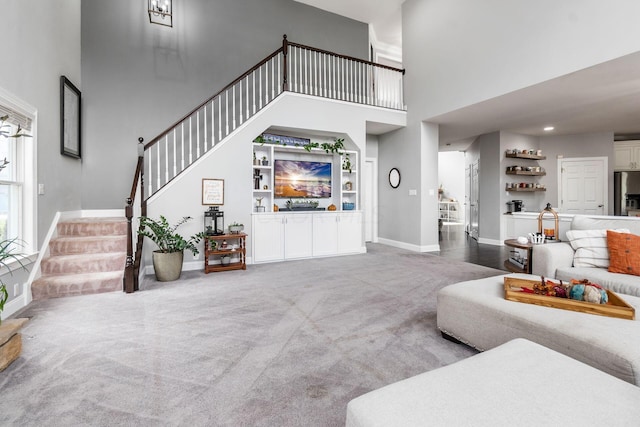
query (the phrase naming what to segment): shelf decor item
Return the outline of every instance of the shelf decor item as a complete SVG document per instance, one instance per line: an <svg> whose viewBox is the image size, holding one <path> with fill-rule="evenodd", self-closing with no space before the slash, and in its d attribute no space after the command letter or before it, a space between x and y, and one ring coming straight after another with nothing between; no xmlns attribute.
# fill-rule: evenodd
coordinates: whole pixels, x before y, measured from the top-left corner
<svg viewBox="0 0 640 427"><path fill-rule="evenodd" d="M212 179L202 178L202 205L224 205L224 179Z"/></svg>
<svg viewBox="0 0 640 427"><path fill-rule="evenodd" d="M244 225L236 222L235 222L229 225L229 233L232 234L237 234L243 231L244 229Z"/></svg>
<svg viewBox="0 0 640 427"><path fill-rule="evenodd" d="M224 212L219 210L219 206L211 206L208 211L205 211L204 216L204 231L206 235L220 235L224 234Z"/></svg>
<svg viewBox="0 0 640 427"><path fill-rule="evenodd" d="M551 230L546 229L544 234L547 240L553 240L559 242L559 218L557 212L552 208L550 203L547 203L547 205L540 213L538 219L538 232L541 236L543 233L543 220L544 216L549 214L553 216L555 223L555 228L552 233Z"/></svg>

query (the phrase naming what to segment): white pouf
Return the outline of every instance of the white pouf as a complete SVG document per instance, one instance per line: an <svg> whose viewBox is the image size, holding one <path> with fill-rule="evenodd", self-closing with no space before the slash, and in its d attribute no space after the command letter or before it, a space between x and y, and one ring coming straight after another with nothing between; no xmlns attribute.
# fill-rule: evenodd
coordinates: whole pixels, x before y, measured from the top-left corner
<svg viewBox="0 0 640 427"><path fill-rule="evenodd" d="M448 366L401 381L371 392L352 400L347 406L346 427L382 426L386 427L401 426L541 426L624 426L637 425L640 418L640 389L630 384L561 354L524 339L517 339L493 349Z"/></svg>
<svg viewBox="0 0 640 427"><path fill-rule="evenodd" d="M480 350L487 350L516 338L524 338L564 354L633 384L640 386L640 298L626 295L619 296L637 309L636 321L595 315L511 301L504 299L504 275L488 278L449 285L438 292L437 301L437 325L441 331ZM539 276L521 275L508 275L538 280Z"/></svg>

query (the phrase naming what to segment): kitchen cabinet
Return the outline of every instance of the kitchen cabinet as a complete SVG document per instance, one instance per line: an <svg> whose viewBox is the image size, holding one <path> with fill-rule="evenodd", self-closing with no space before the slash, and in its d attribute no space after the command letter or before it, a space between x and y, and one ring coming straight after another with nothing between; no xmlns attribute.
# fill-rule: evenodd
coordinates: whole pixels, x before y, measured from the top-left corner
<svg viewBox="0 0 640 427"><path fill-rule="evenodd" d="M615 142L614 155L614 169L623 171L628 170L640 170L640 141L619 141Z"/></svg>

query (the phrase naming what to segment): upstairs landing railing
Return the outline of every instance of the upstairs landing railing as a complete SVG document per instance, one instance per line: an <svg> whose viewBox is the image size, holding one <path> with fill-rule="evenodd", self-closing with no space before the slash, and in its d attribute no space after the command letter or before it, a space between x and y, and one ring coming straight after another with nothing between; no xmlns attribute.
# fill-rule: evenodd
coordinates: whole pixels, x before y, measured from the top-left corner
<svg viewBox="0 0 640 427"><path fill-rule="evenodd" d="M281 47L168 128L144 146L137 167L131 193L127 200L127 218L130 230L124 288L127 293L137 290L137 277L143 241L137 237L137 228L134 223L135 207L139 199L141 215L146 209L146 201L208 151L223 140L285 91L386 108L404 110L403 85L404 70L383 65L295 43L289 42L285 34ZM133 250L133 241L137 241L135 254Z"/></svg>

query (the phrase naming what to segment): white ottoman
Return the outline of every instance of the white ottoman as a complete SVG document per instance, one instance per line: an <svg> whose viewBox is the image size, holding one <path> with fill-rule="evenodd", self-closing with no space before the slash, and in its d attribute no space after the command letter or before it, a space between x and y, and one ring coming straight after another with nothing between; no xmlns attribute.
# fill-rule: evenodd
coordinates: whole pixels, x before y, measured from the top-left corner
<svg viewBox="0 0 640 427"><path fill-rule="evenodd" d="M636 320L627 320L582 313L504 300L504 275L454 284L440 290L437 297L437 325L442 332L480 350L490 349L516 338L525 338L562 353L633 384L640 385L640 321ZM640 311L640 298L626 295L620 295L625 301ZM526 278L539 278L539 276L511 275Z"/></svg>
<svg viewBox="0 0 640 427"><path fill-rule="evenodd" d="M519 339L456 363L390 385L366 394L350 401L347 408L346 427L379 426L497 426L624 426L637 425L640 420L640 388L634 386L570 358L524 339Z"/></svg>

